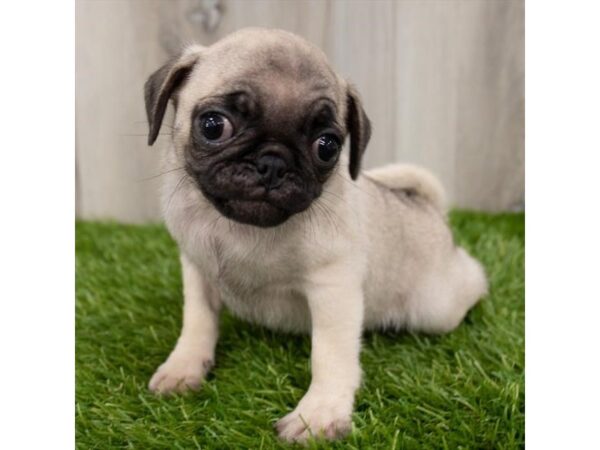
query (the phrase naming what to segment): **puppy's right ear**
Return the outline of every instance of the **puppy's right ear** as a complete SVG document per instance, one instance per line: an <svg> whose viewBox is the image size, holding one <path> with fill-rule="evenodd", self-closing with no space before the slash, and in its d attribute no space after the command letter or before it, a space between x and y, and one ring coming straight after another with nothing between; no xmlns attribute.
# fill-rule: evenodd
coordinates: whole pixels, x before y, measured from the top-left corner
<svg viewBox="0 0 600 450"><path fill-rule="evenodd" d="M155 141L159 133L165 112L167 108L169 100L173 94L180 86L192 69L199 57L199 52L187 52L172 59L151 75L144 85L145 103L147 118L149 126L148 145L152 145Z"/></svg>

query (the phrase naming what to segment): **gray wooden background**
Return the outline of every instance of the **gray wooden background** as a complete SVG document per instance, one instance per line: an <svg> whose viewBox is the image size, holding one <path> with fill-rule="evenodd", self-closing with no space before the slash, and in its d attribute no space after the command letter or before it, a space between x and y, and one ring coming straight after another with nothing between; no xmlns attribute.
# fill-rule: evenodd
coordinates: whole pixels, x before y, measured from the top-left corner
<svg viewBox="0 0 600 450"><path fill-rule="evenodd" d="M142 89L145 78L185 43L196 42L207 45L236 29L248 26L280 27L298 33L324 49L335 68L359 87L375 132L366 153L366 168L394 161L415 162L426 166L439 176L446 187L453 206L490 210L508 210L524 208L524 11L523 0L221 0L78 0L76 4L76 171L77 217L93 219L114 219L126 222L159 221L157 188L160 181L158 159L170 137L162 135L153 148L146 147L146 126Z"/></svg>

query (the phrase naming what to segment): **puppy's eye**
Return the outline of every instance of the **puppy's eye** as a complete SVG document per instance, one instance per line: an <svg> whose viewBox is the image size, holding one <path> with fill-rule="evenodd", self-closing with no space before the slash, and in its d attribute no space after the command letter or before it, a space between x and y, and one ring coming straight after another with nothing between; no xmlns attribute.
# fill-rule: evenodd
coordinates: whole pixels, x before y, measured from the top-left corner
<svg viewBox="0 0 600 450"><path fill-rule="evenodd" d="M233 133L233 128L231 122L226 117L221 114L212 112L201 115L199 122L200 133L209 141L222 141L231 137Z"/></svg>
<svg viewBox="0 0 600 450"><path fill-rule="evenodd" d="M321 161L326 163L333 162L338 154L340 149L340 141L335 135L331 134L325 134L321 136L313 143L312 148L317 156Z"/></svg>

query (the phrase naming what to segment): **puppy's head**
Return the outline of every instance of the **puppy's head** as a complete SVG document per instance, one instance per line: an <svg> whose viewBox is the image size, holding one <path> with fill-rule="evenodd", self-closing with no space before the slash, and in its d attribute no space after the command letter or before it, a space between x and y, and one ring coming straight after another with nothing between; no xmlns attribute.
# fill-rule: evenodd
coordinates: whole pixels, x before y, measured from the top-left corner
<svg viewBox="0 0 600 450"><path fill-rule="evenodd" d="M145 86L146 108L150 130L148 142L152 145L158 134L170 98L176 110L173 138L178 157L205 197L225 216L239 222L264 227L280 225L292 215L305 210L321 193L324 184L336 169L345 137L350 134L349 172L353 180L358 176L361 158L370 137L370 125L355 90L333 72L321 51L293 34L278 30L246 29L233 34L209 47L191 47L150 76Z"/></svg>

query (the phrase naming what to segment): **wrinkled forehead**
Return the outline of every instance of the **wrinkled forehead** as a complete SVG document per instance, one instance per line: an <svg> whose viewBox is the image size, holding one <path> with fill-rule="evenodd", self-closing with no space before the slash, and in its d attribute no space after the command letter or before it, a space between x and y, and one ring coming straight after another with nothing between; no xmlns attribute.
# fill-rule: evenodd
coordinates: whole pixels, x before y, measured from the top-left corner
<svg viewBox="0 0 600 450"><path fill-rule="evenodd" d="M314 51L310 48L285 42L228 42L208 48L200 57L187 82L181 99L185 102L196 102L205 97L225 95L235 92L250 92L254 100L273 109L273 113L283 112L293 106L301 109L317 101L329 101L338 116L343 114L344 103L341 83L322 53Z"/></svg>

